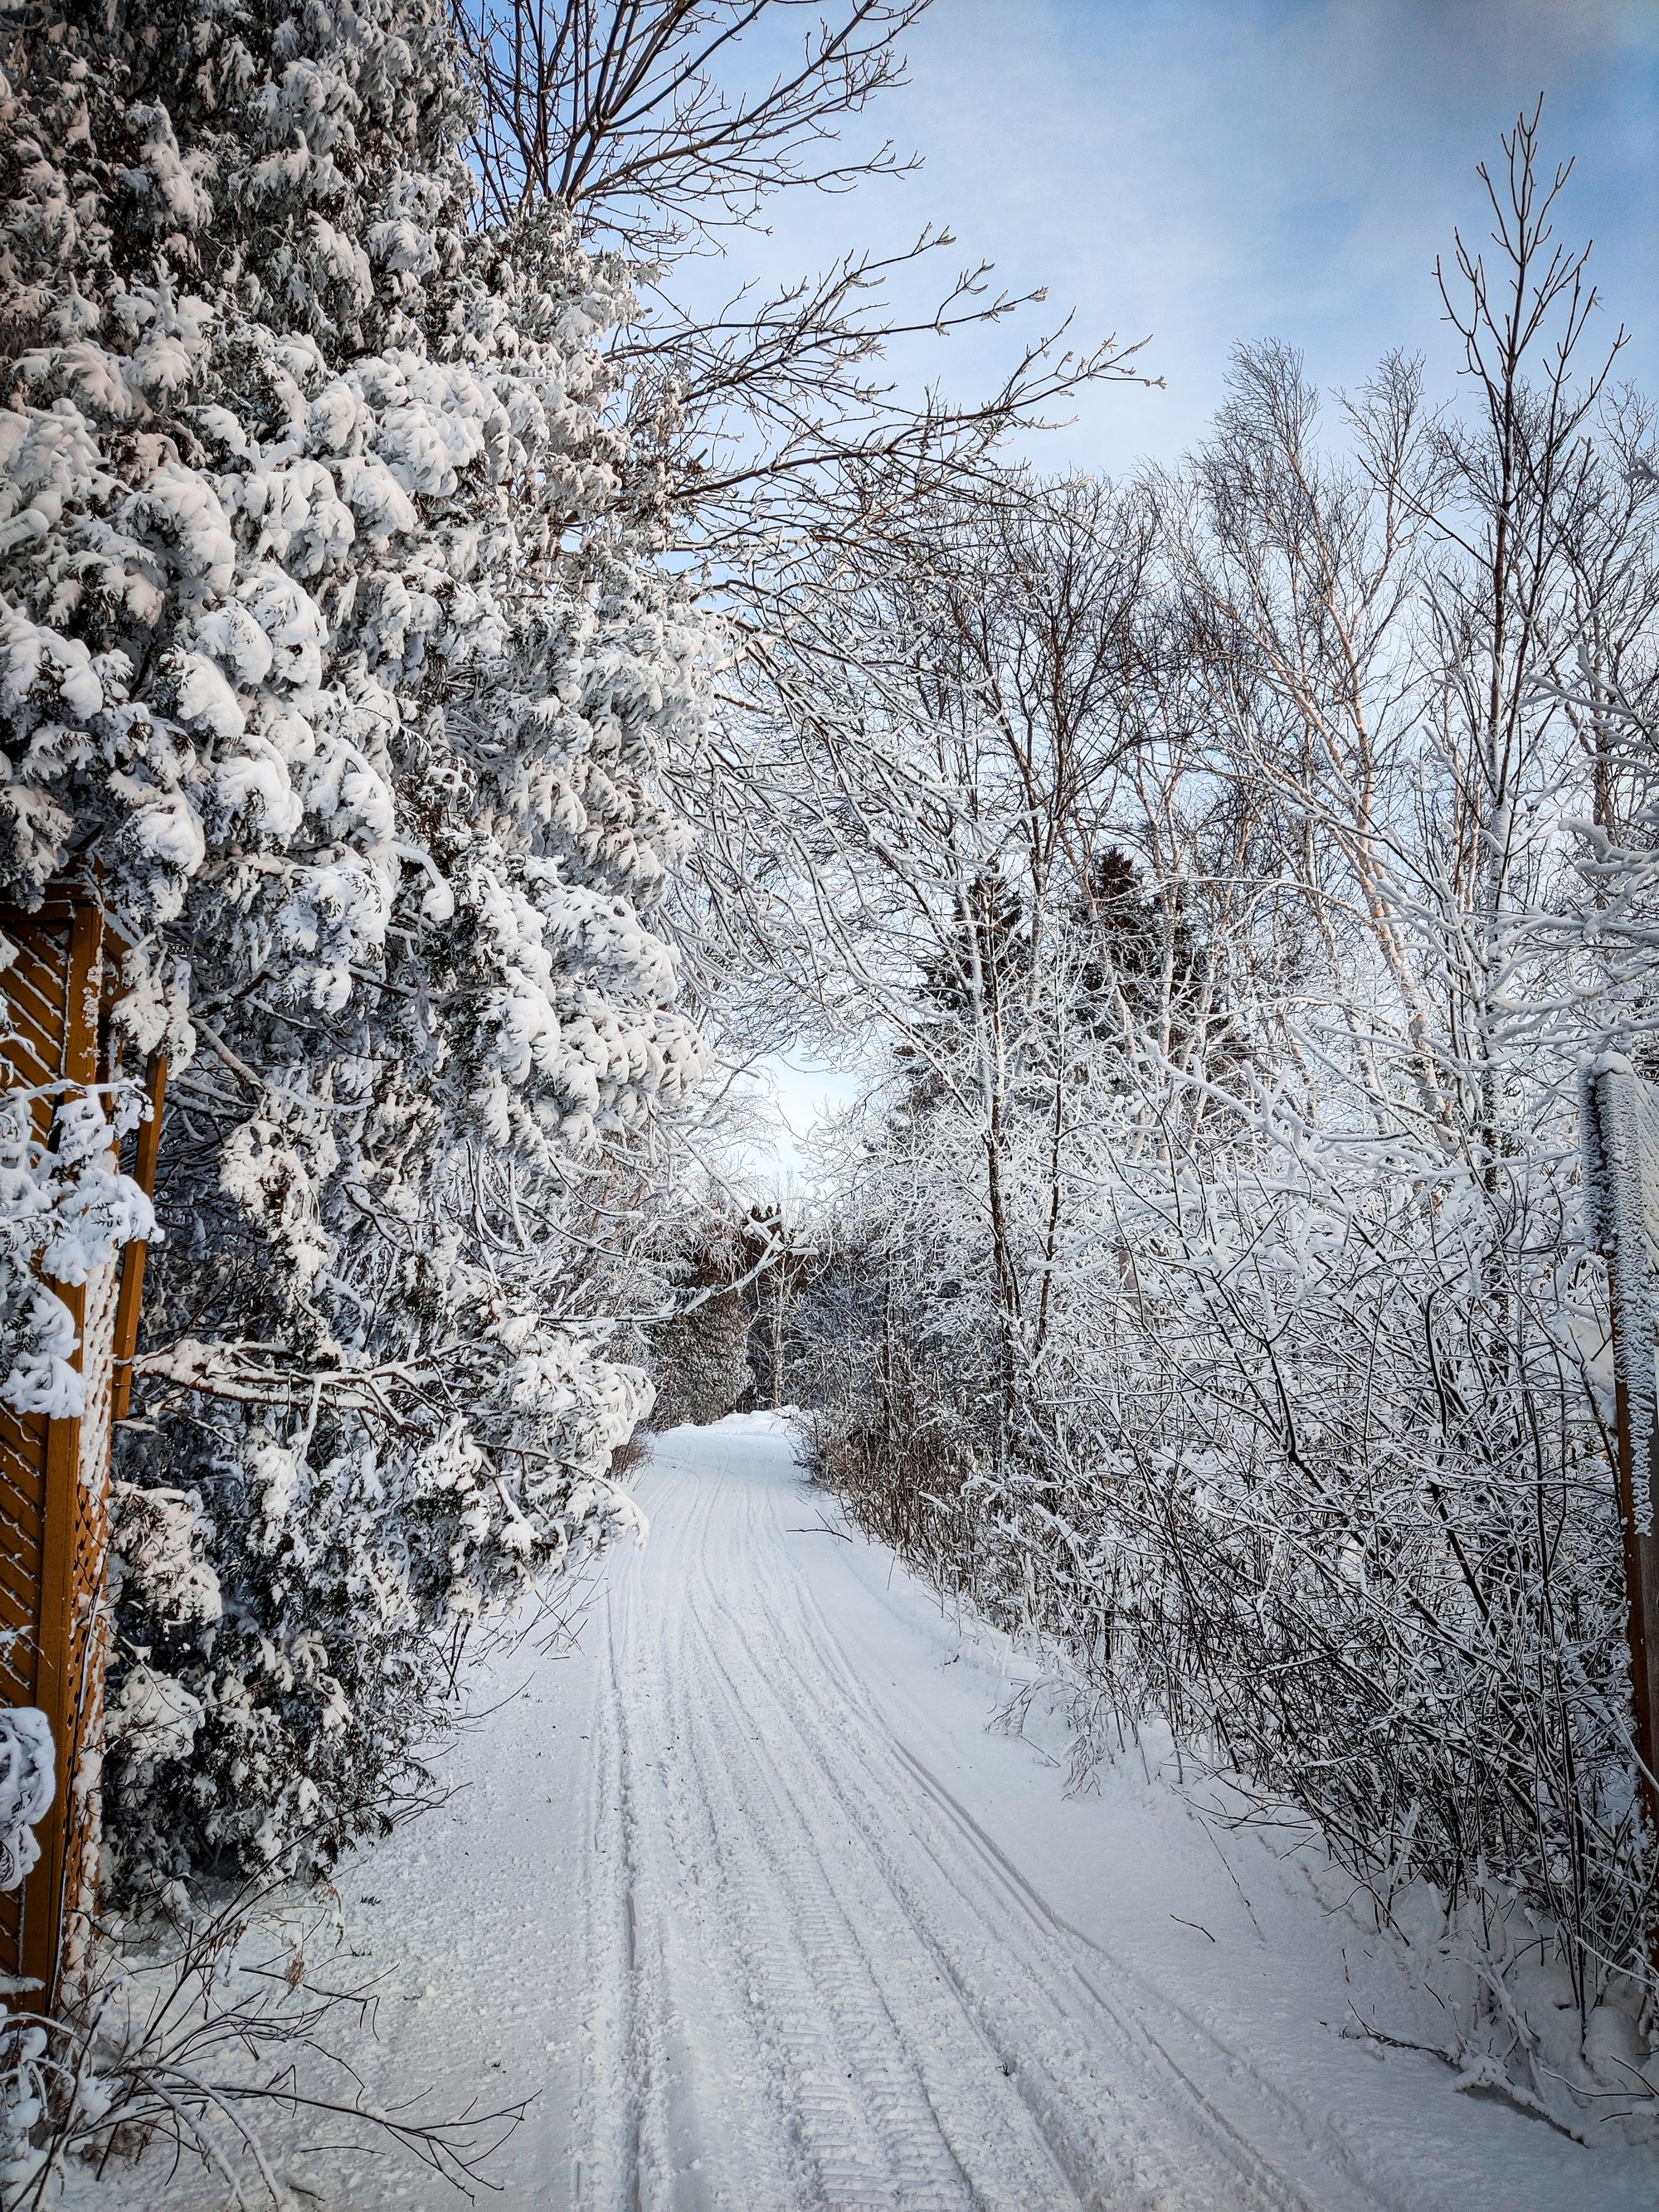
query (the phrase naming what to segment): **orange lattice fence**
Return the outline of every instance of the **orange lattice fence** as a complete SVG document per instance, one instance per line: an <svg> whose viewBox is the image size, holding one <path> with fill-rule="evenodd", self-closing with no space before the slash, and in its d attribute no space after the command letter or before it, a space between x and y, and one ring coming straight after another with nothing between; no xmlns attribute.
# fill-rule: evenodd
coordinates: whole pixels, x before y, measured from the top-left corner
<svg viewBox="0 0 1659 2212"><path fill-rule="evenodd" d="M51 1722L58 1763L52 1808L35 1830L41 1856L21 1889L0 1892L0 1974L33 1984L21 2001L33 2009L59 2004L79 1965L94 1908L99 1838L98 1765L107 1635L106 1560L112 1423L124 1414L137 1333L145 1248L134 1243L80 1286L51 1284L75 1319L85 1404L78 1419L16 1415L0 1403L0 1704L40 1707ZM119 945L94 896L76 886L54 886L38 911L0 909L0 927L16 955L0 976L6 1015L0 1062L6 1089L35 1091L34 1133L49 1140L57 1099L137 1071L122 1067L107 1014L118 981ZM147 1072L152 1106L127 1164L148 1190L153 1186L166 1063L156 1058Z"/></svg>

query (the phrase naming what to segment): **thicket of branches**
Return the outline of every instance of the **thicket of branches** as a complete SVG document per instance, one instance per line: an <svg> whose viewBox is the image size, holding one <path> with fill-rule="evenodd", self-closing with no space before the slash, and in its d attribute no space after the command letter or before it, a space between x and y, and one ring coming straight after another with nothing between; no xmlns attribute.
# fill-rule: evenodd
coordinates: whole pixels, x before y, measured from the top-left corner
<svg viewBox="0 0 1659 2212"><path fill-rule="evenodd" d="M1540 2038L1523 2003L1493 2001L1508 2057L1540 2094L1588 2083L1580 2036L1616 2048L1635 2088L1656 1888L1632 1742L1604 1275L1588 1235L1580 1168L1580 1073L1608 1049L1653 1066L1659 481L1648 406L1617 384L1583 258L1557 241L1565 178L1541 168L1534 118L1522 121L1490 180L1492 240L1457 248L1441 280L1463 376L1443 404L1403 357L1331 408L1283 347L1242 351L1214 431L1187 465L1120 485L1016 477L921 507L911 536L838 567L776 632L755 722L757 769L790 803L806 896L771 914L878 1073L872 1103L836 1136L816 1262L795 1312L792 1394L814 1407L817 1467L868 1526L1007 1627L1060 1650L1079 1689L1082 1759L1151 1715L1279 1817L1305 1815L1384 1906L1521 1988L1540 1977L1566 2029Z"/></svg>

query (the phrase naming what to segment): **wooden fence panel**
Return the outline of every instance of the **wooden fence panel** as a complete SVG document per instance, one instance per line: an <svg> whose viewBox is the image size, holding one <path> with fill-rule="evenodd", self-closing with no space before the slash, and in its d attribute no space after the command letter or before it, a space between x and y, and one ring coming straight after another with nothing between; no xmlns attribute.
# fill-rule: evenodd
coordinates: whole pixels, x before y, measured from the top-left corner
<svg viewBox="0 0 1659 2212"><path fill-rule="evenodd" d="M35 1830L41 1856L20 1891L0 1892L0 1973L35 1985L21 2001L32 2008L53 2008L75 1976L94 1908L99 1833L98 1765L107 1638L106 1575L109 1481L113 1422L125 1408L117 1367L135 1351L143 1248L132 1245L81 1286L52 1284L76 1322L86 1395L79 1419L18 1417L0 1406L0 1702L41 1708L51 1723L58 1761L53 1807ZM36 1135L49 1138L57 1097L116 1076L107 1015L120 949L94 898L78 889L60 890L35 913L0 912L0 924L17 957L0 975L0 995L9 1010L0 1046L7 1088L54 1086L33 1108ZM138 1168L153 1180L165 1063L150 1066L153 1124L140 1132Z"/></svg>

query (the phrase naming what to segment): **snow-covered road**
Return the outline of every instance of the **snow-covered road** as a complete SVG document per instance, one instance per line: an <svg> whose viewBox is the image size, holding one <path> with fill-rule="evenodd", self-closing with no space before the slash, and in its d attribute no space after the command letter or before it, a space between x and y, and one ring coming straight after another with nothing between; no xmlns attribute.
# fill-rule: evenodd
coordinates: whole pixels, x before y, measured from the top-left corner
<svg viewBox="0 0 1659 2212"><path fill-rule="evenodd" d="M652 1545L611 1586L606 1617L589 1929L599 1938L592 1985L623 1993L596 2039L574 2195L600 2206L912 2207L915 2212L1030 2212L1048 2205L1340 2206L1366 2202L1327 2130L1315 2130L1189 2008L1152 1987L1065 1920L934 1770L934 1730L897 1724L871 1676L933 1686L944 1656L933 1622L911 1623L908 1654L871 1634L869 1553L844 1561L773 1437L730 1435L685 1442L649 1487ZM970 1677L961 1692L982 1733L986 1700ZM1027 1787L1053 1792L1055 1778L1034 1760Z"/></svg>
<svg viewBox="0 0 1659 2212"><path fill-rule="evenodd" d="M457 1747L452 1800L361 1861L344 1887L352 1927L369 1932L386 1982L366 2085L383 2102L428 2086L451 2106L481 2083L487 2100L536 2100L493 2169L507 2207L798 2212L825 2206L1044 2212L1049 2208L1452 2207L1650 2207L1656 2167L1627 2151L1586 2150L1516 2111L1459 2094L1445 2064L1356 2036L1361 2018L1407 2039L1432 2036L1432 2006L1253 1836L1220 1841L1131 1754L1089 1796L1066 1797L1062 1771L1034 1742L987 1729L1015 1663L994 1637L963 1634L879 1548L830 1533L840 1516L803 1486L783 1435L756 1420L667 1437L638 1483L652 1536L612 1559L574 1656L521 1645L490 1685L497 1698ZM428 2175L295 2144L286 2171L316 2201L355 2207L456 2201Z"/></svg>
<svg viewBox="0 0 1659 2212"><path fill-rule="evenodd" d="M603 1947L595 1980L624 1993L599 2042L577 2196L608 2203L827 2206L907 2205L920 2212L1083 2203L1299 2203L1201 2080L1209 2039L1166 2007L1149 2007L1091 1945L1059 1922L1039 1893L893 1727L865 1680L860 1644L828 1603L822 1568L802 1540L825 1542L767 1441L732 1441L718 1468L702 1455L662 1472L650 1501L663 1540L614 1586L608 1611L593 1902Z"/></svg>

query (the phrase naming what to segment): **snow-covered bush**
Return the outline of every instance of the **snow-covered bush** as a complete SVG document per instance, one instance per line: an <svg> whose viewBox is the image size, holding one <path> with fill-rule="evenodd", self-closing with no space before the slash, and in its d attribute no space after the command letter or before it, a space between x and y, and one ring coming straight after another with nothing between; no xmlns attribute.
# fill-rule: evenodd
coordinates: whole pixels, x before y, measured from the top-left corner
<svg viewBox="0 0 1659 2212"><path fill-rule="evenodd" d="M20 1886L39 1858L39 1848L32 1830L49 1808L55 1791L55 1758L49 1720L38 1708L0 1708L0 1888L11 1889Z"/></svg>
<svg viewBox="0 0 1659 2212"><path fill-rule="evenodd" d="M654 1392L649 1425L653 1430L715 1422L736 1409L751 1380L749 1359L752 1296L757 1274L764 1276L773 1248L766 1226L752 1215L746 1218L713 1189L700 1204L685 1190L678 1208L659 1223L649 1257L662 1303L659 1315L641 1323L638 1338L639 1358L649 1373Z"/></svg>
<svg viewBox="0 0 1659 2212"><path fill-rule="evenodd" d="M332 1850L406 1779L454 1638L531 1574L627 1519L605 1470L649 1401L644 1377L609 1353L603 1251L610 1224L642 1188L639 1134L696 1083L702 1049L676 999L676 954L649 919L685 847L653 784L663 750L697 742L705 633L679 582L653 562L652 512L611 410L604 334L632 311L624 270L583 252L556 207L495 229L479 226L462 149L470 109L436 0L152 4L118 16L70 3L33 15L10 56L0 142L8 212L0 246L0 860L6 896L27 902L65 870L94 882L129 946L116 1020L141 1050L166 1046L173 1063L145 1345L117 1510L123 1589L105 1784L108 1836L122 1881Z"/></svg>
<svg viewBox="0 0 1659 2212"><path fill-rule="evenodd" d="M1268 1818L1308 1818L1378 1907L1425 1883L1464 1946L1485 1930L1483 2002L1528 2094L1550 2096L1559 2051L1529 2043L1521 1984L1534 1967L1567 1993L1578 2066L1613 2017L1652 2019L1659 1863L1644 1827L1612 1425L1607 1284L1581 1188L1580 1075L1609 1048L1653 1070L1659 952L1652 855L1659 775L1659 507L1649 413L1634 400L1597 408L1606 364L1587 367L1582 263L1564 251L1534 297L1534 126L1522 123L1497 190L1523 359L1504 343L1491 268L1447 287L1477 403L1466 419L1428 407L1416 368L1389 362L1328 441L1301 364L1280 347L1245 353L1212 438L1182 471L1126 489L1011 478L979 511L964 494L911 517L912 543L830 576L761 708L774 756L809 793L797 834L813 874L804 930L835 924L840 990L885 1041L883 1096L834 1141L818 1265L797 1306L793 1395L815 1409L817 1467L866 1522L1012 1631L1045 1644L1079 1691L1081 1761L1150 1714Z"/></svg>
<svg viewBox="0 0 1659 2212"><path fill-rule="evenodd" d="M1605 1284L1583 1243L1571 1132L1546 1115L1496 1191L1395 1126L1385 1133L1284 1094L1200 1138L1180 1083L1117 1091L1117 1069L1077 1062L1059 1164L1063 1194L1047 1340L1035 1359L1028 1328L1011 1408L1000 1390L1001 1298L984 1199L962 1188L963 1121L891 1131L878 1164L867 1148L817 1279L795 1310L797 1393L816 1407L817 1468L866 1523L1052 1661L1072 1692L1079 1774L1150 1716L1170 1722L1196 1769L1225 1776L1238 1816L1314 1820L1337 1862L1385 1918L1430 1893L1453 1924L1466 2047L1499 2051L1529 2094L1554 2098L1560 2054L1532 2048L1526 1978L1547 1966L1583 2038L1603 2006L1634 2021L1651 1994L1645 1942L1652 1884L1634 1785L1622 1544L1608 1455ZM1052 1127L1033 1115L1008 1133L1001 1164L1026 1314L1042 1299ZM1589 2041L1562 2077L1595 2091Z"/></svg>
<svg viewBox="0 0 1659 2212"><path fill-rule="evenodd" d="M63 1096L53 1107L50 1144L36 1135L33 1112L41 1094L19 1088L0 1099L0 1395L15 1413L75 1418L83 1407L84 1378L75 1363L77 1340L70 1311L40 1275L69 1285L82 1285L133 1239L150 1237L155 1225L151 1204L134 1181L119 1172L116 1146L143 1109L131 1085L119 1085L112 1120L98 1094Z"/></svg>
<svg viewBox="0 0 1659 2212"><path fill-rule="evenodd" d="M649 1359L656 1393L653 1408L653 1426L664 1429L686 1424L702 1425L720 1419L736 1407L751 1380L748 1358L750 1315L740 1291L710 1285L695 1308L653 1330Z"/></svg>

